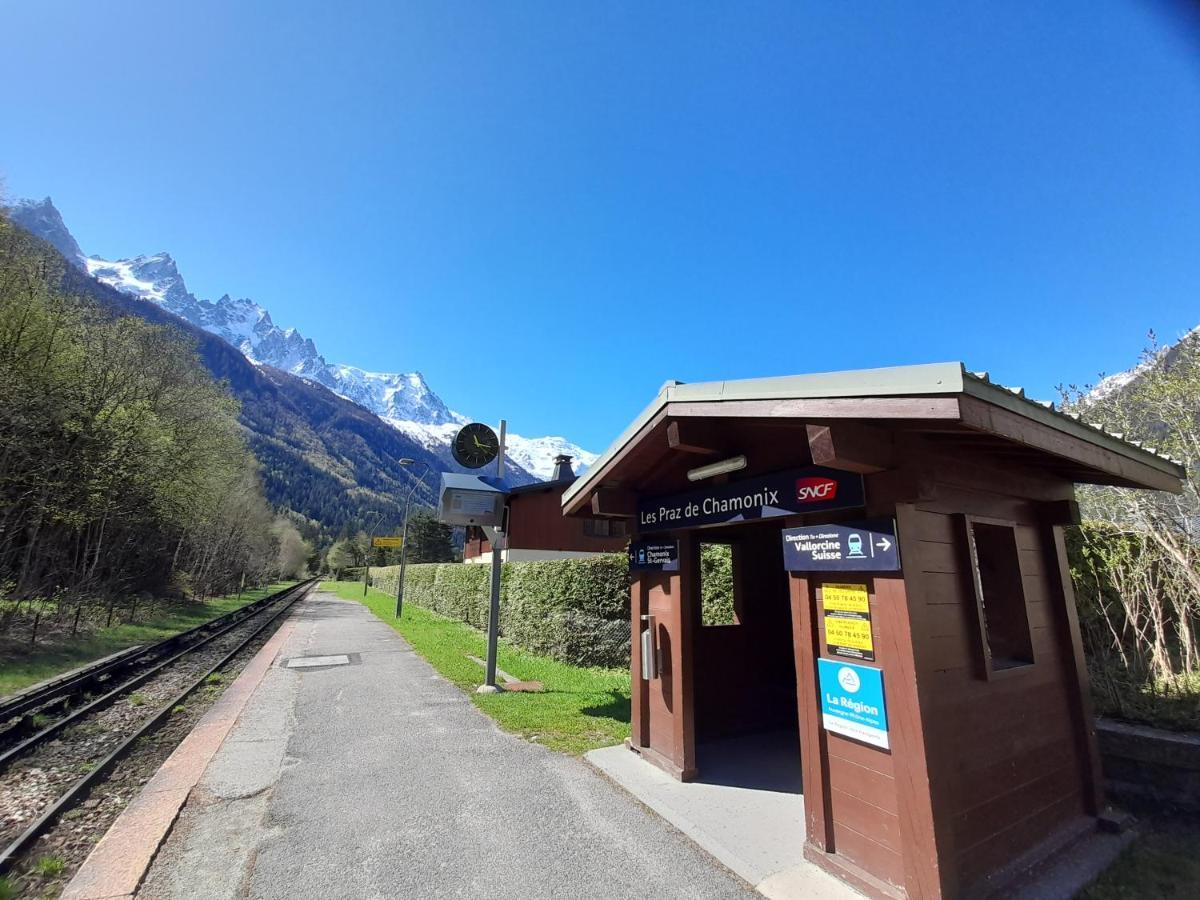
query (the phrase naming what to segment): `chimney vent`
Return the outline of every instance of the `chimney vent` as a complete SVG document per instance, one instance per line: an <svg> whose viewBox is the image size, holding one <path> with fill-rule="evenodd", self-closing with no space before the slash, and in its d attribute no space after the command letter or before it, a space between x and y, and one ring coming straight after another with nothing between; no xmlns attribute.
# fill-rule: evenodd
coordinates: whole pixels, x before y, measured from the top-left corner
<svg viewBox="0 0 1200 900"><path fill-rule="evenodd" d="M573 481L575 477L571 464L572 456L564 454L560 454L555 457L553 474L550 480L553 482L568 481Z"/></svg>

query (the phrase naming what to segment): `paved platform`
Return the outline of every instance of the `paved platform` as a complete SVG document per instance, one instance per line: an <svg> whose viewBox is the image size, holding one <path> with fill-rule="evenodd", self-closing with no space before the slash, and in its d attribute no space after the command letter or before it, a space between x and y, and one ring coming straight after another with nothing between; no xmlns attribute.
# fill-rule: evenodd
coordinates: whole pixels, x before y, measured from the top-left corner
<svg viewBox="0 0 1200 900"><path fill-rule="evenodd" d="M862 895L802 857L806 830L798 748L793 736L763 734L718 741L698 746L699 780L682 784L623 745L588 752L586 759L768 897L820 900L862 900Z"/></svg>
<svg viewBox="0 0 1200 900"><path fill-rule="evenodd" d="M283 898L486 897L490 898L647 897L746 898L751 887L583 761L558 754L504 733L364 607L320 592L297 606L292 631L192 792L137 895L142 898ZM316 664L291 667L289 660L328 657Z"/></svg>

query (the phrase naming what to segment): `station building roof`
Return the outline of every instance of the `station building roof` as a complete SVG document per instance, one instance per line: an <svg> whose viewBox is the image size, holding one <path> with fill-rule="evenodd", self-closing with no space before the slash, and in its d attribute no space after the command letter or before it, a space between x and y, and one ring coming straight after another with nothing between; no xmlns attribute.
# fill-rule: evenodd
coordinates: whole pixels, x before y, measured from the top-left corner
<svg viewBox="0 0 1200 900"><path fill-rule="evenodd" d="M857 420L929 434L942 443L1027 462L1071 481L1180 492L1186 473L1183 466L1166 455L1083 420L1080 416L1025 397L1023 390L993 383L986 373L970 373L960 361L873 369L689 384L670 380L602 455L563 493L564 514L580 513L598 487L639 489L681 476L684 467L697 465L696 457L685 458L673 469L663 459L672 453L666 432L671 423L686 420L700 430L721 433L717 421L738 420L735 433L747 434L757 428L776 428L790 419L809 423ZM722 451L736 452L736 440Z"/></svg>

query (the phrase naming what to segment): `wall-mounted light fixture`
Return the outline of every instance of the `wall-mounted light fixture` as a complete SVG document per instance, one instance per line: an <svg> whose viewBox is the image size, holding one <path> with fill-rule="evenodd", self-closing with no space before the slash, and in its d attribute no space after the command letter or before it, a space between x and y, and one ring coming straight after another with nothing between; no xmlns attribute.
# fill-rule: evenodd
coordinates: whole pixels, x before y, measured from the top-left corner
<svg viewBox="0 0 1200 900"><path fill-rule="evenodd" d="M747 467L747 459L743 454L725 460L692 469L687 472L688 481L699 481L707 478L740 470Z"/></svg>

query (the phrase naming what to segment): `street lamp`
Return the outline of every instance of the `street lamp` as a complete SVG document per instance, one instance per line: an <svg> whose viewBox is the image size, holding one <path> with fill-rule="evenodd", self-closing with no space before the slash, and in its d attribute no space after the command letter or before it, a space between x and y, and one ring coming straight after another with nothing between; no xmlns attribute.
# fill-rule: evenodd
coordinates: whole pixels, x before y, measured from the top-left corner
<svg viewBox="0 0 1200 900"><path fill-rule="evenodd" d="M419 477L414 477L406 499L402 536L400 571L397 581L395 611L395 617L399 620L402 614L403 594L405 579L407 547L407 531L411 501L416 488L423 480L430 470L429 464L421 460L420 465L424 466L424 470ZM417 461L411 458L400 458L398 461L401 466L413 466Z"/></svg>
<svg viewBox="0 0 1200 900"><path fill-rule="evenodd" d="M368 592L371 555L374 549L373 543L375 531L382 517L382 512L375 512L375 520L371 526L369 534L368 546L366 552L364 575L364 582L363 597L367 597Z"/></svg>

